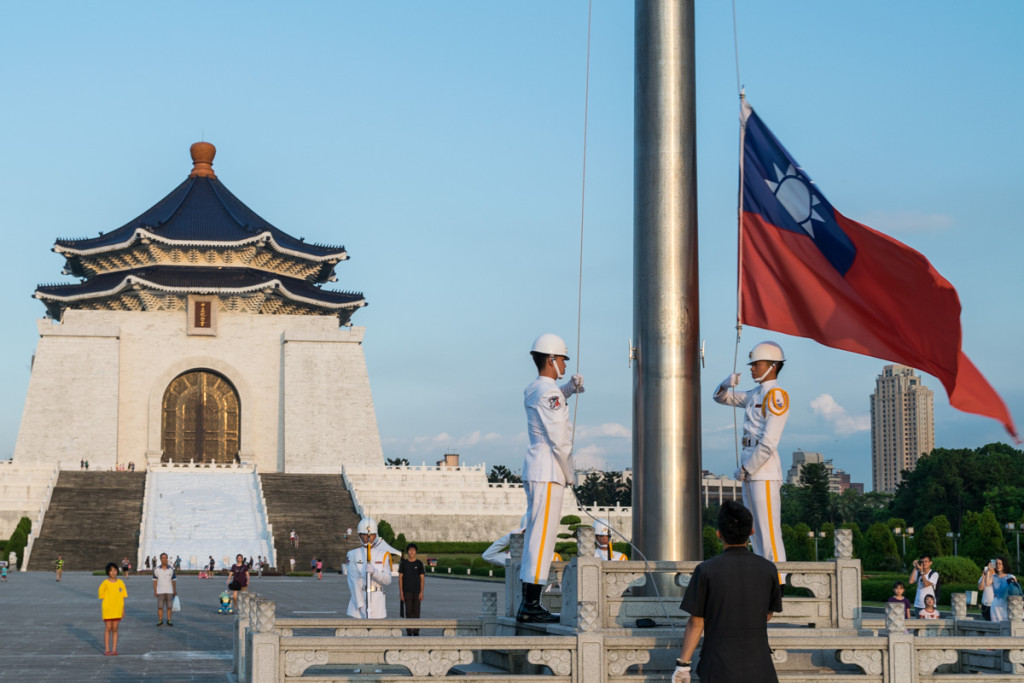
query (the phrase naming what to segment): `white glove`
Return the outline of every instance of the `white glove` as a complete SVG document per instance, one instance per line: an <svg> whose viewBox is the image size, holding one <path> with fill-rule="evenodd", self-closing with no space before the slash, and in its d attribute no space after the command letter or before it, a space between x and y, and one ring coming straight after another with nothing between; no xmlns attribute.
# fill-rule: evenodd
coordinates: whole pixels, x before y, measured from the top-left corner
<svg viewBox="0 0 1024 683"><path fill-rule="evenodd" d="M732 373L722 384L728 387L734 387L738 386L742 377L740 373Z"/></svg>
<svg viewBox="0 0 1024 683"><path fill-rule="evenodd" d="M574 393L585 393L584 383L584 379L582 375L578 374L573 374L570 381L573 389Z"/></svg>
<svg viewBox="0 0 1024 683"><path fill-rule="evenodd" d="M681 666L677 666L671 678L671 683L690 683L691 677L691 668L688 666L685 667Z"/></svg>
<svg viewBox="0 0 1024 683"><path fill-rule="evenodd" d="M736 469L734 473L733 478L738 481L744 481L746 478L746 473L742 467L737 469Z"/></svg>

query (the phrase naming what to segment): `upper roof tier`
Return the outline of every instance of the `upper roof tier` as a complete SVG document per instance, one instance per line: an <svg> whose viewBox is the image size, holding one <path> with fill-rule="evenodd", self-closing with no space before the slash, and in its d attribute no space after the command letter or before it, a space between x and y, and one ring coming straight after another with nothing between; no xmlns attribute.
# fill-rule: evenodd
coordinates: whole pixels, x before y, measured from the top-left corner
<svg viewBox="0 0 1024 683"><path fill-rule="evenodd" d="M147 211L121 227L93 238L57 239L53 250L66 257L66 273L86 278L120 268L115 265L124 255L135 265L154 265L165 260L164 256L173 260L172 252L184 253L196 249L220 251L256 247L273 253L272 263L292 262L286 269L309 280L322 282L334 279L333 266L349 257L343 246L309 244L278 229L257 214L236 197L221 183L212 170L215 146L201 141L191 146L193 168L187 179Z"/></svg>

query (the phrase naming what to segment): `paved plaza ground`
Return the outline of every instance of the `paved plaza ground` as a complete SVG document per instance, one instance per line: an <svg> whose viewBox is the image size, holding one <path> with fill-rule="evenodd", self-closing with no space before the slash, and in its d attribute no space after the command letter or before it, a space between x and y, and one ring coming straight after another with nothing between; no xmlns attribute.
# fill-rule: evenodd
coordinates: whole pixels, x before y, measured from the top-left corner
<svg viewBox="0 0 1024 683"><path fill-rule="evenodd" d="M23 683L97 681L228 681L232 666L231 637L232 616L217 614L218 595L225 589L226 576L202 581L195 576L179 576L178 589L182 610L174 616L174 627L156 627L156 612L150 575L132 575L127 581L126 618L120 623L119 657L103 656L103 632L97 588L103 577L83 572L66 572L59 584L51 573L14 572L0 588L0 680ZM251 589L277 602L277 614L282 617L344 618L349 598L346 577L336 574L325 574L322 581L306 577L253 577ZM423 618L472 618L480 616L483 592L498 592L499 614L504 610L503 583L427 576ZM386 590L389 617L398 618L397 580Z"/></svg>

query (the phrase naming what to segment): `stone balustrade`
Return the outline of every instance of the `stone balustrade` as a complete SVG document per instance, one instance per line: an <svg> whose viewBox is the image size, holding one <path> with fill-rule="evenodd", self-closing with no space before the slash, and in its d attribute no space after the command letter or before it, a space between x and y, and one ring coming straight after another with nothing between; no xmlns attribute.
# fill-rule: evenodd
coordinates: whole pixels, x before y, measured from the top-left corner
<svg viewBox="0 0 1024 683"><path fill-rule="evenodd" d="M582 555L566 563L555 563L552 579L561 579L561 622L555 625L517 624L512 616L518 607L520 587L515 569L522 555L522 537L513 537L512 556L506 576L506 614L497 615L495 593L485 593L480 619L417 620L417 629L440 629L445 636L405 637L408 620L276 619L274 604L253 593L245 597L236 616L235 659L238 681L289 681L366 680L366 674L353 674L355 667L382 669L373 681L417 682L457 675L459 681L512 681L590 683L668 680L680 649L686 617L678 608L680 594L697 562L604 562L586 555L593 552L593 530L583 529L579 539ZM806 588L811 597L785 598L783 612L775 616L769 628L769 639L781 683L818 683L848 676L871 683L940 683L970 680L977 683L1007 683L1024 672L1024 599L1016 595L1010 599L1011 622L995 624L966 617L966 605L955 599L951 618L932 621L905 619L901 605L888 610L884 619L864 618L860 609L860 564L849 557L849 538L837 538L838 560L816 563L780 563L789 584ZM636 628L635 619L647 617L658 622L654 628ZM665 586L676 595L659 597L654 587ZM333 630L333 637L315 630Z"/></svg>

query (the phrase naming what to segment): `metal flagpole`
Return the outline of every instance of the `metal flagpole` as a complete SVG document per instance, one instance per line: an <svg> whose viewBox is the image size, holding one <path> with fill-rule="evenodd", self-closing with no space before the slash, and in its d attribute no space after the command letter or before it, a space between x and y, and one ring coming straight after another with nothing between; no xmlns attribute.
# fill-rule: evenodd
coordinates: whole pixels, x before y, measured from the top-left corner
<svg viewBox="0 0 1024 683"><path fill-rule="evenodd" d="M700 426L699 335L694 46L694 10L692 0L635 0L634 247L634 330L636 363L633 375L633 463L634 469L633 542L651 560L700 560L702 552ZM680 592L667 578L658 588L663 595Z"/></svg>

